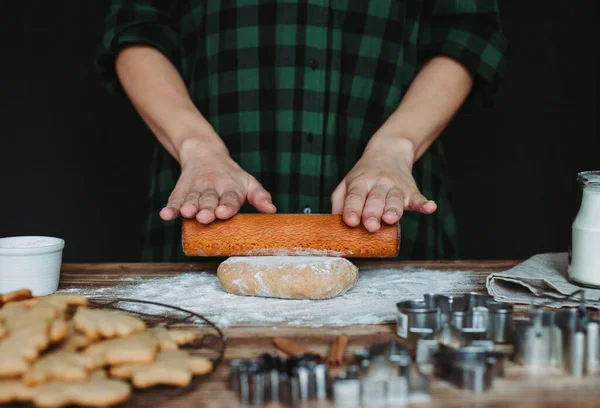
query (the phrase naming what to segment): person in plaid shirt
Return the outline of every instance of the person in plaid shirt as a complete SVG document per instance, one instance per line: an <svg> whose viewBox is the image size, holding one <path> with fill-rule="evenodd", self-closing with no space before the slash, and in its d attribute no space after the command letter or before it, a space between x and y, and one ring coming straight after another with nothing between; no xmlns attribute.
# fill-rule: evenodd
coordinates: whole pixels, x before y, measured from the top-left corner
<svg viewBox="0 0 600 408"><path fill-rule="evenodd" d="M105 19L105 31L95 60L103 83L112 94L127 96L157 139L152 162L142 261L188 261L181 248L181 216L208 223L218 219L228 219L238 212L327 213L343 214L343 221L353 228L361 224L372 233L384 223L402 225L402 242L399 259L454 259L459 257L456 226L444 169L445 161L440 135L456 113L490 105L505 71L507 44L499 23L496 0L111 0Z"/></svg>

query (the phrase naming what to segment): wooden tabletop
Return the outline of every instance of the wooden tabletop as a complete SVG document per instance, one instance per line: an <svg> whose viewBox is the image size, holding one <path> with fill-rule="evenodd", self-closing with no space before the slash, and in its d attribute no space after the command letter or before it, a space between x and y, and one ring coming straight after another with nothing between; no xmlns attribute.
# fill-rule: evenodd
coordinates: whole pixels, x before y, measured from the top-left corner
<svg viewBox="0 0 600 408"><path fill-rule="evenodd" d="M292 327L285 325L252 326L247 325L227 328L223 330L227 338L227 348L224 361L213 374L194 391L171 400L160 402L155 406L163 408L171 407L184 408L190 407L231 408L240 406L236 395L227 390L228 361L232 359L253 359L265 352L274 351L271 340L275 337L288 337L312 351L325 355L331 342L338 334L345 333L349 335L348 356L354 351L376 342L388 340L400 340L395 334L395 325L391 322L377 325L357 325L342 327ZM600 377L572 377L557 373L546 373L534 376L525 372L523 368L508 362L505 377L495 379L493 388L478 396L466 391L459 390L446 383L433 379L431 383L431 403L418 406L454 406L475 405L484 407L511 406L543 407L554 406L600 406ZM161 263L155 264L133 263L102 263L98 264L63 264L59 289L103 287L120 284L124 277L151 278L172 276L180 272L200 271L216 273L217 263ZM506 270L516 265L519 261L454 261L418 262L356 261L362 274L376 268L397 268L408 266L445 270L471 271L474 277L468 286L460 291L485 292L485 279L492 272ZM516 314L522 314L526 308L518 305L515 309ZM330 407L334 405L326 404L318 407Z"/></svg>

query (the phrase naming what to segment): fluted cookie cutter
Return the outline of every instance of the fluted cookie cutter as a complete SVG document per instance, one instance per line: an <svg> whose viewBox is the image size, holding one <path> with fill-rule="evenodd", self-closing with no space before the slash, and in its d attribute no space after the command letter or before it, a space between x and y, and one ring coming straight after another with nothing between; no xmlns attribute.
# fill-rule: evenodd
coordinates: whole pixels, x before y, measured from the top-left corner
<svg viewBox="0 0 600 408"><path fill-rule="evenodd" d="M394 404L414 403L429 400L429 380L419 372L411 357L407 347L395 341L388 342L376 343L354 354L354 362L347 369L336 376L332 383L332 394L335 406L348 407L364 405L371 406Z"/></svg>
<svg viewBox="0 0 600 408"><path fill-rule="evenodd" d="M600 328L600 322L593 319L586 307L585 298L582 294L579 306L563 308L559 310L544 310L542 305L530 305L528 318L515 320L515 340L513 356L514 361L533 370L551 368L562 370L574 376L593 375L600 371L600 364L599 360L600 348L599 336ZM567 296L571 297L584 292L578 291Z"/></svg>
<svg viewBox="0 0 600 408"><path fill-rule="evenodd" d="M260 406L271 402L275 402L289 406L296 407L307 401L323 401L327 399L328 379L329 375L327 366L319 362L313 354L300 354L286 358L281 358L276 354L263 354L256 360L230 360L229 389L237 393L242 405Z"/></svg>

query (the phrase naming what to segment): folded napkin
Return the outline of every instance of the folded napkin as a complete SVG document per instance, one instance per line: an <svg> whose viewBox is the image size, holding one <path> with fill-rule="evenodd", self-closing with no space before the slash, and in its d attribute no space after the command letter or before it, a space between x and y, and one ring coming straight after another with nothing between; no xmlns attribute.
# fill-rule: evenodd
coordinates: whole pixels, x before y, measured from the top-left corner
<svg viewBox="0 0 600 408"><path fill-rule="evenodd" d="M591 289L577 285L567 280L568 254L564 253L547 253L535 255L525 261L506 271L491 273L486 280L486 287L490 295L494 296L495 300L510 303L518 303L539 305L543 304L555 308L578 305L579 294L576 299L564 299L563 295L568 295L578 290L584 290L588 306L600 310L600 289Z"/></svg>

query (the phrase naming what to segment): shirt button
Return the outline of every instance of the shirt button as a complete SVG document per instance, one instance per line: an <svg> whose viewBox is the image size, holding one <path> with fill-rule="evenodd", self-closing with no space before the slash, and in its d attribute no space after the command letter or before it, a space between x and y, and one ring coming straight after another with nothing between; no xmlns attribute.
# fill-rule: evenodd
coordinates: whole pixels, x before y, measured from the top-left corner
<svg viewBox="0 0 600 408"><path fill-rule="evenodd" d="M310 68L314 71L315 70L319 67L319 64L318 60L314 59L312 60L311 60L309 64Z"/></svg>
<svg viewBox="0 0 600 408"><path fill-rule="evenodd" d="M304 213L305 214L310 214L312 212L310 207L306 207L306 209L305 207L303 211Z"/></svg>

